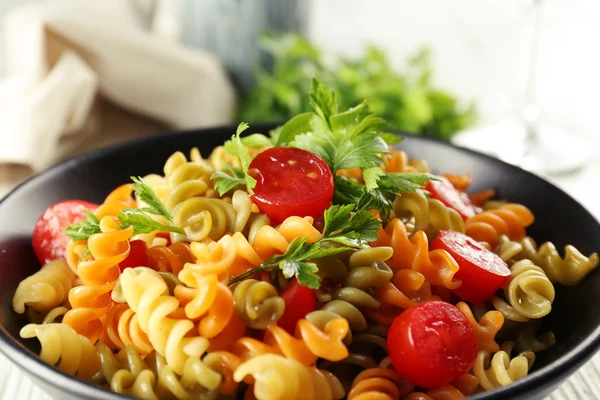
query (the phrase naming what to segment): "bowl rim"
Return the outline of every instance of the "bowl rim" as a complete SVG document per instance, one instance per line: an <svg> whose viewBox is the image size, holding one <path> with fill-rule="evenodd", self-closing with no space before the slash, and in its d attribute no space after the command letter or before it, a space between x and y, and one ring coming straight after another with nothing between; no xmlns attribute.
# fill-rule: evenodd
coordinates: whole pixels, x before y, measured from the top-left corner
<svg viewBox="0 0 600 400"><path fill-rule="evenodd" d="M51 386L61 386L61 389L77 396L89 396L100 399L128 399L128 397L81 380L44 362L6 331L4 327L0 325L0 350L11 362L25 373ZM468 398L475 400L488 400L510 398L544 386L545 382L563 377L563 382L596 353L600 348L600 323L592 333L579 342L576 346L560 357L542 368L507 386L480 393ZM167 130L154 135L131 139L87 152L60 162L33 175L16 186L0 199L0 207L15 193L22 188L50 175L60 173L66 169L91 159L97 159L142 143L146 144L168 140L177 141L184 137L206 134L221 135L225 140L227 132L235 133L237 123L196 129ZM395 130L393 133L413 140L436 143L440 145L450 147L484 160L484 162L510 169L517 173L529 175L541 181L568 198L585 212L593 223L600 225L597 218L577 200L551 182L536 174L483 153L434 138L409 134ZM263 122L250 125L252 132L268 132L282 123Z"/></svg>

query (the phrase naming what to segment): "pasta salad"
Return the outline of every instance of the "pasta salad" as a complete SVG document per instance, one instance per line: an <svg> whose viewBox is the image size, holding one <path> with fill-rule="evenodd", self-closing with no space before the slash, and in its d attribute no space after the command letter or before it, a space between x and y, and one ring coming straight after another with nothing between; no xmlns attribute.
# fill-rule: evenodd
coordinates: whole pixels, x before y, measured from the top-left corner
<svg viewBox="0 0 600 400"><path fill-rule="evenodd" d="M314 111L298 115L269 134L242 135L249 127L241 123L233 137L204 158L196 147L187 156L177 151L166 160L162 173L136 177L113 190L100 205L82 200L66 200L48 207L34 228L32 245L43 268L20 283L13 297L14 312L27 315L30 323L21 329L21 337L41 342L40 359L81 379L119 393L143 399L392 399L425 400L457 399L509 384L528 375L538 353L554 345L554 333L540 331L542 318L551 313L556 285L575 285L600 263L597 253L587 256L567 245L562 256L552 243L537 244L525 231L534 221L534 214L524 205L496 200L492 189L467 196L471 175L431 174L424 159L411 159L397 146L402 138L386 132L385 121L371 113L366 102L345 111L338 110L335 94L315 79L310 97Z"/></svg>

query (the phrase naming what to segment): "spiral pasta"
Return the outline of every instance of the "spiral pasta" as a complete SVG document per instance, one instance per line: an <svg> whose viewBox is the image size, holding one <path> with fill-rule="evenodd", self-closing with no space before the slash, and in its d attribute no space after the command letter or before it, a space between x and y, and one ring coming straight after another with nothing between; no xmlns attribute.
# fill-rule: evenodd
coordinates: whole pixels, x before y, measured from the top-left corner
<svg viewBox="0 0 600 400"><path fill-rule="evenodd" d="M469 396L475 392L479 386L479 380L475 375L467 374L460 377L450 384L441 387L428 390L427 393L419 392L414 392L405 397L404 400L454 400L463 399Z"/></svg>
<svg viewBox="0 0 600 400"><path fill-rule="evenodd" d="M473 328L479 349L493 353L499 351L500 347L495 340L495 337L502 327L504 322L504 316L499 311L488 311L478 322L475 318L469 306L463 302L458 302L457 307L466 317Z"/></svg>
<svg viewBox="0 0 600 400"><path fill-rule="evenodd" d="M153 400L164 398L188 399L194 396L201 398L197 390L192 392L183 386L181 380L168 366L164 358L154 352L143 359L132 346L127 346L115 355L104 343L100 343L96 346L101 362L101 366L97 374L92 379L98 383L107 382L112 390L117 393L133 396L137 398ZM209 392L203 389L205 393Z"/></svg>
<svg viewBox="0 0 600 400"><path fill-rule="evenodd" d="M501 235L505 235L512 240L521 240L526 236L525 232L525 228L531 225L534 221L534 217L530 210L523 205L512 203L507 203L496 209L487 210L480 214L470 217L465 223L465 233L469 236L478 241L489 243L492 248L496 246L499 242Z"/></svg>
<svg viewBox="0 0 600 400"><path fill-rule="evenodd" d="M528 373L532 360L535 360L535 355L531 352L517 356L511 359L508 353L504 351L500 351L496 353L491 357L489 352L484 351L480 351L477 356L473 369L473 373L479 380L480 386L486 390L491 390L498 387L508 385L516 380L524 378Z"/></svg>
<svg viewBox="0 0 600 400"><path fill-rule="evenodd" d="M426 197L423 191L418 190L410 193L403 193L395 198L393 205L393 210L396 216L402 218L414 217L414 231L424 231L430 240L433 239L439 230L451 230L465 233L465 223L460 215L454 210L447 207L438 200Z"/></svg>
<svg viewBox="0 0 600 400"><path fill-rule="evenodd" d="M41 345L40 358L47 363L56 367L65 372L84 379L88 379L95 375L98 370L100 363L96 350L91 342L84 336L80 335L72 328L68 325L60 323L50 323L41 325L31 324L24 326L19 333L22 338L37 338Z"/></svg>
<svg viewBox="0 0 600 400"><path fill-rule="evenodd" d="M197 386L210 390L216 390L221 382L221 375L204 364L200 358L206 351L209 345L208 340L201 336L188 336L194 327L193 323L186 319L175 319L168 316L178 308L179 303L177 299L168 295L167 284L158 277L145 269L129 268L123 272L119 280L127 303L137 315L140 328L147 334L151 344L158 354L165 357L167 364L176 374L180 375L184 385Z"/></svg>
<svg viewBox="0 0 600 400"><path fill-rule="evenodd" d="M353 382L347 397L348 400L367 400L371 399L392 400L398 399L410 393L415 388L406 381L397 373L391 369L377 368L369 368L357 375Z"/></svg>
<svg viewBox="0 0 600 400"><path fill-rule="evenodd" d="M392 248L383 246L358 250L350 256L348 262L349 270L340 288L332 293L331 300L321 307L321 311L330 312L346 319L353 330L358 332L363 331L367 328L367 322L360 309L376 309L380 308L380 302L368 292L370 288L380 287L390 280L393 274L391 270L385 262L392 256Z"/></svg>
<svg viewBox="0 0 600 400"><path fill-rule="evenodd" d="M76 282L76 277L64 260L57 260L49 263L44 266L37 272L20 282L13 297L13 309L20 314L24 313L27 305L37 312L46 312L64 303L67 298L69 292Z"/></svg>
<svg viewBox="0 0 600 400"><path fill-rule="evenodd" d="M531 237L526 237L519 243L523 249L515 258L520 259L524 258L529 259L542 268L551 281L570 286L576 285L587 275L599 265L600 259L597 253L593 253L587 257L582 254L578 249L570 245L565 246L564 252L565 256L562 258L553 243L547 242L538 247L535 241Z"/></svg>
<svg viewBox="0 0 600 400"><path fill-rule="evenodd" d="M125 208L130 208L135 206L135 202L132 196L133 186L130 184L124 184L113 190L106 198L102 204L98 207L94 213L100 220L107 216L115 217L119 212Z"/></svg>
<svg viewBox="0 0 600 400"><path fill-rule="evenodd" d="M315 368L308 367L294 360L273 354L263 354L252 358L238 366L233 376L236 382L240 382L249 374L255 379L253 387L254 395L259 399L270 400L317 399L321 400L334 399L340 399L344 396L340 385L333 376L327 375Z"/></svg>
<svg viewBox="0 0 600 400"><path fill-rule="evenodd" d="M170 272L176 274L180 272L185 264L194 262L195 258L191 251L189 243L185 242L176 242L169 246L156 246L148 248L146 252L148 259L148 267L158 271Z"/></svg>
<svg viewBox="0 0 600 400"><path fill-rule="evenodd" d="M283 314L285 307L285 301L278 294L276 289L270 283L258 281L253 279L249 279L244 281L237 285L234 292L234 300L235 310L237 314L248 327L255 329L265 329L270 324L277 321Z"/></svg>
<svg viewBox="0 0 600 400"><path fill-rule="evenodd" d="M64 317L63 322L71 326L79 333L89 338L94 344L102 332L102 320L110 308L112 301L110 293L116 283L120 273L118 264L129 255L130 248L128 240L133 232L133 227L121 229L118 220L113 217L104 217L100 222L101 233L91 235L87 242L91 256L80 261L77 267L77 273L83 284L72 288L68 296L72 309Z"/></svg>
<svg viewBox="0 0 600 400"><path fill-rule="evenodd" d="M411 269L419 273L431 284L445 287L451 289L455 289L460 285L460 281L455 280L454 277L459 268L455 260L444 250L437 250L429 251L427 237L423 231L416 232L410 240L408 236L405 225L398 219L394 219L388 223L385 229L380 229L380 238L373 244L377 246L387 245L392 247L394 254L388 262L392 269L396 271L402 269Z"/></svg>
<svg viewBox="0 0 600 400"><path fill-rule="evenodd" d="M550 313L555 295L554 287L542 269L537 266L528 260L522 260L511 266L511 275L505 287L504 292L507 299L510 304L518 313L526 318L541 318Z"/></svg>

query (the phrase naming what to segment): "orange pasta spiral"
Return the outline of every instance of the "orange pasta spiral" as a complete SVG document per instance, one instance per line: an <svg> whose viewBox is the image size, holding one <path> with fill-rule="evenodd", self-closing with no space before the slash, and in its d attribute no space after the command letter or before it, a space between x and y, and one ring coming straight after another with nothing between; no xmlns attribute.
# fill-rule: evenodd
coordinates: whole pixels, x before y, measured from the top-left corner
<svg viewBox="0 0 600 400"><path fill-rule="evenodd" d="M478 345L479 350L484 350L493 353L499 351L500 347L495 340L495 336L502 327L504 322L504 317L501 312L495 310L486 312L479 321L476 320L470 307L465 302L459 302L456 306L465 316L473 328Z"/></svg>
<svg viewBox="0 0 600 400"><path fill-rule="evenodd" d="M189 243L185 242L177 242L169 246L155 246L148 248L146 252L148 259L148 267L158 271L170 272L177 274L181 271L186 263L192 263L196 260L190 249Z"/></svg>
<svg viewBox="0 0 600 400"><path fill-rule="evenodd" d="M235 391L237 384L233 378L233 374L240 364L256 356L267 354L279 354L308 366L314 364L319 357L331 361L340 361L349 355L348 350L342 341L349 331L349 326L347 320L343 318L334 318L325 324L322 330L304 318L299 320L296 326L295 335L291 335L283 329L275 325L268 327L263 341L248 337L241 338L234 343L230 351L219 351L208 354L204 360L207 365L222 374L223 379L220 391L224 394L229 394Z"/></svg>
<svg viewBox="0 0 600 400"><path fill-rule="evenodd" d="M382 167L385 171L390 172L416 172L416 170L413 166L409 165L409 159L406 153L403 151L391 148L390 153L383 158L384 160Z"/></svg>
<svg viewBox="0 0 600 400"><path fill-rule="evenodd" d="M377 368L372 368L362 371L354 380L346 400L396 400L406 395L414 390L414 386L405 380L395 371L391 369Z"/></svg>
<svg viewBox="0 0 600 400"><path fill-rule="evenodd" d="M462 191L466 191L472 182L472 178L471 174L455 175L457 174L444 173L443 176L458 190Z"/></svg>
<svg viewBox="0 0 600 400"><path fill-rule="evenodd" d="M473 375L467 374L455 380L452 384L428 390L426 394L422 392L414 392L403 398L403 400L454 400L463 399L472 394L476 390L479 385L479 380Z"/></svg>
<svg viewBox="0 0 600 400"><path fill-rule="evenodd" d="M103 203L96 209L95 214L99 219L101 219L106 216L116 216L123 208L132 208L136 207L136 202L132 196L133 186L130 184L124 184L113 190L106 198Z"/></svg>
<svg viewBox="0 0 600 400"><path fill-rule="evenodd" d="M128 241L133 232L133 226L122 230L116 217L104 217L100 222L101 233L91 235L87 242L91 256L79 262L77 269L77 273L83 284L71 289L68 296L72 309L64 317L63 322L71 326L80 334L89 338L93 344L97 341L103 330L103 319L109 310L112 303L110 293L116 283L120 273L118 265L129 255L130 247Z"/></svg>
<svg viewBox="0 0 600 400"><path fill-rule="evenodd" d="M193 253L197 259L197 265L213 264L218 272L220 280L225 281L243 273L259 265L272 255L285 253L291 241L298 237L307 237L309 242L313 242L321 238L321 233L312 225L313 219L309 217L289 217L277 228L266 225L259 228L252 242L240 232L230 235L224 235L218 242L208 243L194 243Z"/></svg>
<svg viewBox="0 0 600 400"><path fill-rule="evenodd" d="M396 218L389 222L385 229L379 229L379 239L373 243L373 246L391 246L394 251L392 258L388 261L388 265L395 271L403 269L411 269L421 274L425 280L433 285L454 289L460 286L460 281L453 279L455 274L458 270L459 266L449 253L444 250L437 250L429 251L427 235L422 231L417 231L410 240L404 224L400 219Z"/></svg>
<svg viewBox="0 0 600 400"><path fill-rule="evenodd" d="M139 326L136 313L125 303L114 303L104 320L103 332L100 338L101 341L113 349L122 349L129 345L134 347L139 354L148 354L152 352L153 348L147 336Z"/></svg>
<svg viewBox="0 0 600 400"><path fill-rule="evenodd" d="M508 203L496 209L488 210L482 213L469 218L465 223L466 234L478 241L489 243L493 249L498 243L501 235L505 235L512 240L520 240L526 237L525 228L531 225L534 221L534 216L530 210L523 205L512 203Z"/></svg>

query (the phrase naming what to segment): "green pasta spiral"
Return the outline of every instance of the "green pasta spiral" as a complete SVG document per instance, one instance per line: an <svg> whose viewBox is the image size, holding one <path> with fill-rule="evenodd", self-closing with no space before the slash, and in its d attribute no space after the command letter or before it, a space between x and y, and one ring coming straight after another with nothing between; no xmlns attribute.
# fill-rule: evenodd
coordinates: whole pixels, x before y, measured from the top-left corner
<svg viewBox="0 0 600 400"><path fill-rule="evenodd" d="M410 222L411 230L415 232L421 230L425 232L430 240L434 238L439 230L451 230L463 233L465 232L465 226L462 217L454 210L447 207L437 199L428 198L423 191L418 190L410 193L403 193L395 198L393 205L393 210L396 216Z"/></svg>
<svg viewBox="0 0 600 400"><path fill-rule="evenodd" d="M277 291L274 286L267 282L259 281L252 279L248 279L238 284L235 289L233 294L234 298L234 308L237 314L244 323L251 328L256 329L264 329L272 323L277 321L282 316L285 309L285 301L279 296Z"/></svg>
<svg viewBox="0 0 600 400"><path fill-rule="evenodd" d="M380 303L369 290L380 286L392 278L393 273L385 261L391 258L393 252L392 248L383 246L358 250L351 255L348 261L348 271L341 288L331 294L331 300L321 307L321 311L330 312L347 319L352 330L358 332L367 330L367 320L358 308L368 308L375 309L379 308Z"/></svg>

